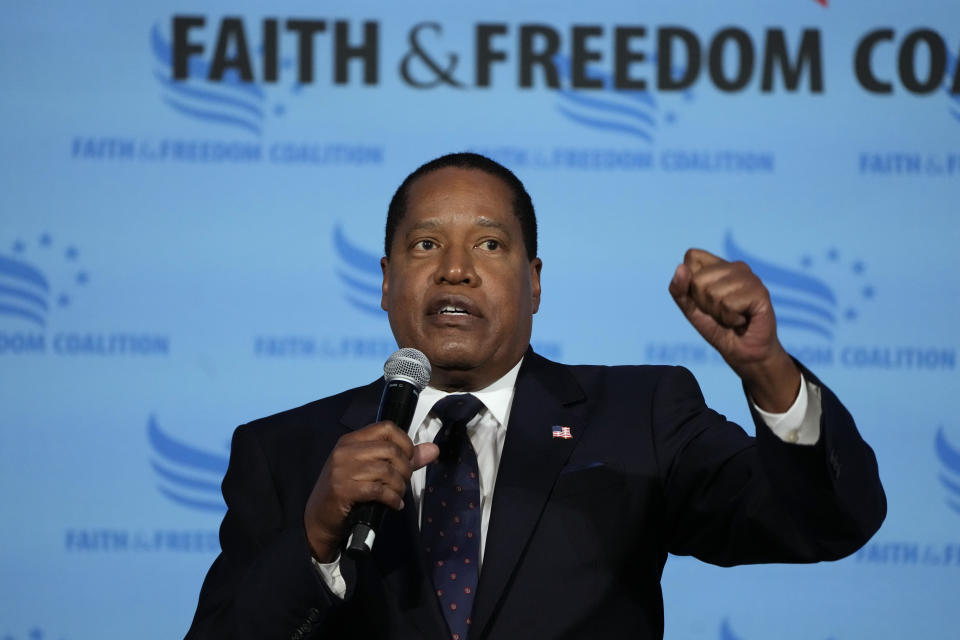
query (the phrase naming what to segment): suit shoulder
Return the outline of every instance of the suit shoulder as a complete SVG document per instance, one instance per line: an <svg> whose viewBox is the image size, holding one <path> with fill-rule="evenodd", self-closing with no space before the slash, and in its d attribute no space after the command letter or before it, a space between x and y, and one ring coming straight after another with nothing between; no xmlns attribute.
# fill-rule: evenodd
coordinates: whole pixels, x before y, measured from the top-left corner
<svg viewBox="0 0 960 640"><path fill-rule="evenodd" d="M644 365L564 365L578 381L587 386L595 384L642 384L655 386L663 380L690 377L694 377L685 367L670 365Z"/></svg>
<svg viewBox="0 0 960 640"><path fill-rule="evenodd" d="M333 429L340 424L340 418L359 395L370 392L371 387L378 383L374 382L370 385L350 389L331 396L312 401L304 405L254 420L237 428L237 432L249 432L255 434L261 440L285 439L299 436L305 431L315 431L319 428Z"/></svg>

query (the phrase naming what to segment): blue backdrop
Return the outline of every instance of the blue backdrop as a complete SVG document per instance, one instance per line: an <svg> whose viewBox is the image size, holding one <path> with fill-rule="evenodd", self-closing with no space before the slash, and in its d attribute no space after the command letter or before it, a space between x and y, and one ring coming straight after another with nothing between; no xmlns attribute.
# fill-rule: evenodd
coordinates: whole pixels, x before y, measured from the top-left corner
<svg viewBox="0 0 960 640"><path fill-rule="evenodd" d="M0 471L0 639L177 638L189 625L203 575L218 550L216 531L224 509L219 489L233 426L371 380L394 345L378 296L385 208L398 182L415 166L446 151L470 149L490 154L516 170L535 200L542 231L543 302L534 324L534 345L549 357L572 363L681 363L694 370L711 405L741 422L749 420L737 380L687 324L667 294L667 284L686 247L695 246L750 263L772 290L784 342L842 396L877 453L890 507L884 527L862 551L836 564L717 569L686 558L670 558L664 577L667 638L761 639L952 638L960 577L960 422L956 415L960 155L960 12L955 0L879 3L862 0L689 2L601 0L564 8L552 2L273 2L16 2L4 3L0 35Z"/></svg>

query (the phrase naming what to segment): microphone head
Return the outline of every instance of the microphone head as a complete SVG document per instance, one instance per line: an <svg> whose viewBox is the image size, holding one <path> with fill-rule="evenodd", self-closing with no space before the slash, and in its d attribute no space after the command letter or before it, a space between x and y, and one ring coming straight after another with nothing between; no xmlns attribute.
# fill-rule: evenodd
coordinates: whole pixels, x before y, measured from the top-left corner
<svg viewBox="0 0 960 640"><path fill-rule="evenodd" d="M392 354L384 364L384 377L386 381L403 380L415 385L419 392L429 383L431 375L431 366L426 356L419 350L412 348L401 348Z"/></svg>

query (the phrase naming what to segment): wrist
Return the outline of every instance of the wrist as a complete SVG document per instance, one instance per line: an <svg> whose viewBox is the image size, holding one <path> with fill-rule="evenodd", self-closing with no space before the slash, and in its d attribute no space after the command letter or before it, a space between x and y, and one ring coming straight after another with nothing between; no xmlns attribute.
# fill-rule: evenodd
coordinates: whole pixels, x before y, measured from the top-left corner
<svg viewBox="0 0 960 640"><path fill-rule="evenodd" d="M329 539L329 538L307 528L306 533L307 542L313 557L318 563L327 564L333 562L339 556L340 546L338 541Z"/></svg>
<svg viewBox="0 0 960 640"><path fill-rule="evenodd" d="M759 408L772 413L784 413L792 406L800 390L801 379L800 369L781 346L776 354L767 359L745 366L738 372L750 397Z"/></svg>

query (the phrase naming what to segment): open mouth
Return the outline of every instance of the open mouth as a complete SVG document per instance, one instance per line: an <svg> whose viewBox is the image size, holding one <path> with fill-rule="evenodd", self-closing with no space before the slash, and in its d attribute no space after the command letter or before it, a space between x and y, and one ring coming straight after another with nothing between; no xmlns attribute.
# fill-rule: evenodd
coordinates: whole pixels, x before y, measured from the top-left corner
<svg viewBox="0 0 960 640"><path fill-rule="evenodd" d="M482 315L476 305L473 301L463 296L442 295L433 300L429 307L429 313L439 318L451 319L456 318L481 317Z"/></svg>
<svg viewBox="0 0 960 640"><path fill-rule="evenodd" d="M438 310L437 314L441 316L466 316L470 315L469 311L465 308L451 305L447 305Z"/></svg>

